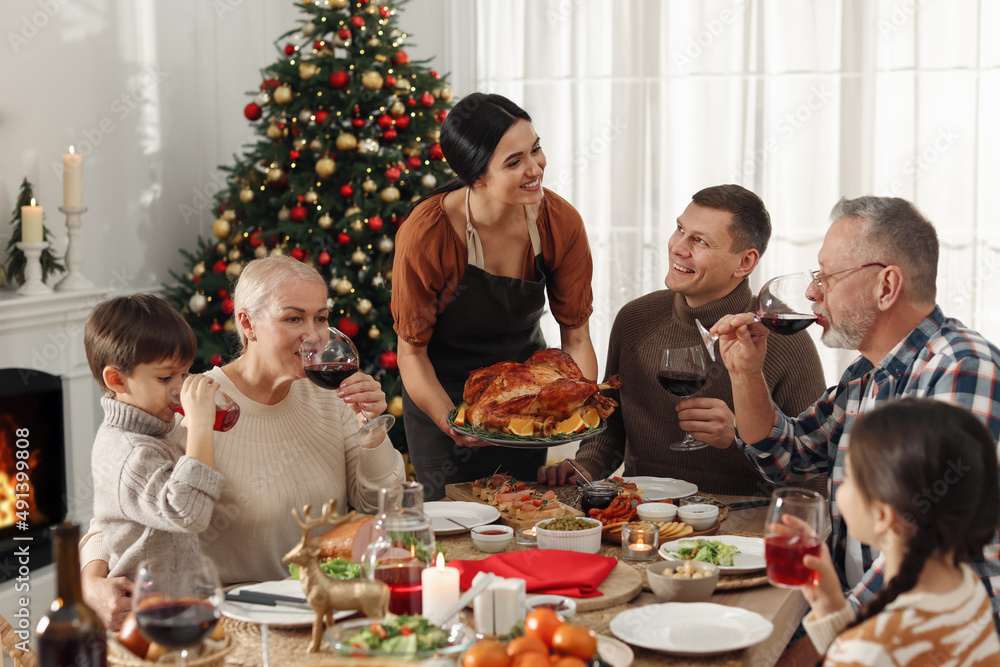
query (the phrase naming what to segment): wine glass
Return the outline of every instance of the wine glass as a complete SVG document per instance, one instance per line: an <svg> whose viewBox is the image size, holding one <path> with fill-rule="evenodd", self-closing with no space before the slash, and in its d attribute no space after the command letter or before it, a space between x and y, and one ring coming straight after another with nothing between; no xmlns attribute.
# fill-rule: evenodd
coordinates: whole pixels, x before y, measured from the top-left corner
<svg viewBox="0 0 1000 667"><path fill-rule="evenodd" d="M768 509L765 527L765 556L768 578L774 586L796 588L803 585L818 583L818 572L805 566L802 559L807 555L821 556L821 537L825 523L825 500L821 494L811 490L792 487L774 489Z"/></svg>
<svg viewBox="0 0 1000 667"><path fill-rule="evenodd" d="M660 348L660 359L656 371L657 379L663 388L675 395L685 399L697 393L708 380L708 369L701 345L682 348ZM676 451L692 451L708 447L707 443L697 440L686 432L684 439L670 444L669 449Z"/></svg>
<svg viewBox="0 0 1000 667"><path fill-rule="evenodd" d="M220 388L215 395L216 414L213 429L219 432L225 432L231 429L239 419L240 413L239 405ZM180 389L174 389L169 392L170 403L169 408L173 411L183 416L185 413L180 400Z"/></svg>
<svg viewBox="0 0 1000 667"><path fill-rule="evenodd" d="M308 378L322 388L336 390L344 380L359 371L359 352L350 338L334 327L325 327L317 330L304 339L300 346L301 362ZM375 441L380 442L395 422L394 416L385 413L370 420L362 408L361 415L366 423L356 433L355 440L360 445Z"/></svg>
<svg viewBox="0 0 1000 667"><path fill-rule="evenodd" d="M188 649L199 644L212 633L221 616L222 589L215 563L208 557L201 554L179 569L175 569L176 554L167 554L142 561L139 565L133 591L133 603L138 627L144 638L170 649L181 649L178 664L182 667L186 664Z"/></svg>
<svg viewBox="0 0 1000 667"><path fill-rule="evenodd" d="M812 301L805 294L813 284L812 275L808 272L802 272L776 277L766 282L762 287L758 296L755 320L777 334L790 335L799 332L817 320L817 316L812 309ZM696 324L711 358L715 362L715 353L714 346L719 336L708 331L701 322L696 319Z"/></svg>

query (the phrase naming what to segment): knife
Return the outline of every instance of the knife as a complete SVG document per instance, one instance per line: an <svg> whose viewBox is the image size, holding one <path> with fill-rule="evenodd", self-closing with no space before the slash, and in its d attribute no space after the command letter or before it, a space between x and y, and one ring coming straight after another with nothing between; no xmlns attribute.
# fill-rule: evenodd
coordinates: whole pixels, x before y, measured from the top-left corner
<svg viewBox="0 0 1000 667"><path fill-rule="evenodd" d="M763 498L759 500L736 502L727 505L728 508L732 510L737 510L761 507L767 507L770 503L770 498Z"/></svg>
<svg viewBox="0 0 1000 667"><path fill-rule="evenodd" d="M237 593L226 593L225 598L229 601L272 606L284 606L311 611L313 609L304 598L272 594L253 591L244 590Z"/></svg>

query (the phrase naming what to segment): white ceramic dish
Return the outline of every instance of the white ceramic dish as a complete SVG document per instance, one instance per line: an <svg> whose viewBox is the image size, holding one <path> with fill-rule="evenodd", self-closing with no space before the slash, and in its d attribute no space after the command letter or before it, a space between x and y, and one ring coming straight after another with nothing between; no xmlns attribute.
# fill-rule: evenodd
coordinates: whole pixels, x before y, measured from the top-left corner
<svg viewBox="0 0 1000 667"><path fill-rule="evenodd" d="M491 523L500 517L500 512L494 506L470 502L435 502L424 503L424 513L431 519L435 535L454 535L464 533L474 527ZM460 526L448 519L456 520Z"/></svg>
<svg viewBox="0 0 1000 667"><path fill-rule="evenodd" d="M593 554L598 552L600 548L603 525L599 520L583 517L579 517L593 526L589 529L564 531L557 530L553 531L544 529L542 524L546 524L553 519L540 520L535 525L537 535L538 549L558 549Z"/></svg>
<svg viewBox="0 0 1000 667"><path fill-rule="evenodd" d="M682 656L700 656L747 648L767 639L773 631L773 625L759 614L744 609L711 603L683 603L672 602L629 609L617 615L610 623L610 631L620 639L635 646Z"/></svg>
<svg viewBox="0 0 1000 667"><path fill-rule="evenodd" d="M674 521L678 513L678 509L674 504L655 502L640 503L636 508L639 519L643 521L656 521L669 523Z"/></svg>
<svg viewBox="0 0 1000 667"><path fill-rule="evenodd" d="M676 559L671 553L680 549L679 542L690 540L717 540L723 543L736 546L741 552L734 557L734 566L719 566L720 574L742 574L766 569L764 538L760 538L728 535L712 535L704 537L683 538L662 544L659 553L662 558L669 560Z"/></svg>
<svg viewBox="0 0 1000 667"><path fill-rule="evenodd" d="M602 634L597 634L597 647L598 653L604 661L614 667L629 667L632 663L634 659L634 653L628 645L619 640Z"/></svg>
<svg viewBox="0 0 1000 667"><path fill-rule="evenodd" d="M706 530L712 527L718 519L720 511L717 506L708 504L689 504L679 508L677 512L678 519L691 526L696 530Z"/></svg>
<svg viewBox="0 0 1000 667"><path fill-rule="evenodd" d="M692 483L672 478L662 478L647 476L623 477L626 482L635 483L638 488L643 491L643 498L652 501L681 498L696 494L699 488Z"/></svg>
<svg viewBox="0 0 1000 667"><path fill-rule="evenodd" d="M294 627L311 626L316 618L313 611L278 605L272 606L224 600L221 609L222 614L236 620L273 626ZM243 590L302 598L305 597L300 580L280 580L248 585L235 588L230 592L237 593ZM354 611L341 611L334 614L335 621L355 614Z"/></svg>
<svg viewBox="0 0 1000 667"><path fill-rule="evenodd" d="M719 576L718 566L710 563L690 561L663 560L649 566L646 571L648 582L658 602L699 602L708 600L714 592ZM664 571L669 568L674 571L685 564L690 562L694 569L709 573L707 577L689 578L682 578L664 575Z"/></svg>
<svg viewBox="0 0 1000 667"><path fill-rule="evenodd" d="M534 595L527 599L525 605L527 612L530 612L537 608L546 607L553 609L563 620L568 622L575 615L577 607L574 599L559 595Z"/></svg>
<svg viewBox="0 0 1000 667"><path fill-rule="evenodd" d="M504 551L514 539L514 532L511 527L502 525L492 525L488 524L483 526L477 526L471 530L471 535L473 543L482 551L486 553L499 553ZM485 532L495 532L502 533L497 535L482 534Z"/></svg>

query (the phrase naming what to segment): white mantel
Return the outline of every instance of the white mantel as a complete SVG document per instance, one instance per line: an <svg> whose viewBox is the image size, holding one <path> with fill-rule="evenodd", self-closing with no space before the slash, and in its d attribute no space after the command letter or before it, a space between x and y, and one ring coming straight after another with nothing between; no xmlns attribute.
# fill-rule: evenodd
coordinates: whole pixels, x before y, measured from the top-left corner
<svg viewBox="0 0 1000 667"><path fill-rule="evenodd" d="M93 307L110 295L107 289L96 289L31 297L17 297L13 289L0 289L0 368L23 368L41 371L62 377L64 404L64 429L66 449L68 517L81 523L85 531L92 516L93 494L90 469L90 451L94 436L102 418L99 402L100 391L89 370L83 344L84 325ZM55 579L53 566L47 566L31 571L30 591L15 593L13 581L0 584L0 614L9 619L18 605L18 597L29 596L32 627L46 612L48 605L55 597Z"/></svg>

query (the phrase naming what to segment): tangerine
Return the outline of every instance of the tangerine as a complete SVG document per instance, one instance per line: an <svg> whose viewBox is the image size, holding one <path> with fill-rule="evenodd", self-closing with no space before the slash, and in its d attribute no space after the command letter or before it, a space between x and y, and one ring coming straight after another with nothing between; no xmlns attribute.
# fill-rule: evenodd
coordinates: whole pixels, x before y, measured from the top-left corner
<svg viewBox="0 0 1000 667"><path fill-rule="evenodd" d="M506 650L509 656L515 657L524 653L532 652L547 655L549 651L548 647L538 638L529 636L521 636L511 641L507 646Z"/></svg>
<svg viewBox="0 0 1000 667"><path fill-rule="evenodd" d="M513 662L511 663L511 667L550 667L550 665L548 653L544 653L529 651L520 654L513 658Z"/></svg>
<svg viewBox="0 0 1000 667"><path fill-rule="evenodd" d="M552 647L552 641L553 635L557 628L565 623L554 610L549 608L537 608L528 614L525 620L525 635L539 639L548 647Z"/></svg>
<svg viewBox="0 0 1000 667"><path fill-rule="evenodd" d="M510 657L502 644L492 640L484 640L475 644L466 651L462 658L462 667L507 667L510 661Z"/></svg>
<svg viewBox="0 0 1000 667"><path fill-rule="evenodd" d="M549 667L586 667L587 663L578 657L572 656L559 656L558 659L551 663Z"/></svg>
<svg viewBox="0 0 1000 667"><path fill-rule="evenodd" d="M591 660L597 648L597 640L596 633L590 629L570 624L563 624L556 629L552 636L551 647L556 652L568 656L572 656L584 661ZM561 667L570 667L568 664Z"/></svg>

